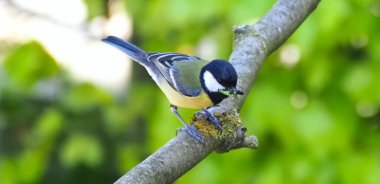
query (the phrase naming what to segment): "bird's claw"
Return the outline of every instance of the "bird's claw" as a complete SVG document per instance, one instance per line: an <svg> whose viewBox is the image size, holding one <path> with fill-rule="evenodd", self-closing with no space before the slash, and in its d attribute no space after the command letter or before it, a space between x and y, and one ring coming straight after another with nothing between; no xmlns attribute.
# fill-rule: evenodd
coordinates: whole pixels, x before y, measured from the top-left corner
<svg viewBox="0 0 380 184"><path fill-rule="evenodd" d="M198 131L194 128L189 125L186 125L186 129L189 135L193 137L198 143L202 143L203 142L202 140L202 136L199 131Z"/></svg>
<svg viewBox="0 0 380 184"><path fill-rule="evenodd" d="M218 130L222 130L222 125L221 123L215 116L205 109L203 109L203 111L206 117L207 118L212 122L214 123Z"/></svg>

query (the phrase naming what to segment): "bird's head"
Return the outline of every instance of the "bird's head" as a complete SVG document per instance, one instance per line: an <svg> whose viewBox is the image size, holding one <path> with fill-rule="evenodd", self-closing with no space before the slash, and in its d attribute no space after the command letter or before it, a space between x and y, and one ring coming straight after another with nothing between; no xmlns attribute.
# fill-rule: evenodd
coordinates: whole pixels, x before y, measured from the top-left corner
<svg viewBox="0 0 380 184"><path fill-rule="evenodd" d="M224 60L213 60L202 68L200 75L201 84L203 89L210 98L214 105L218 104L224 99L230 96L243 95L244 93L236 88L238 77L236 72L233 66L228 62Z"/></svg>

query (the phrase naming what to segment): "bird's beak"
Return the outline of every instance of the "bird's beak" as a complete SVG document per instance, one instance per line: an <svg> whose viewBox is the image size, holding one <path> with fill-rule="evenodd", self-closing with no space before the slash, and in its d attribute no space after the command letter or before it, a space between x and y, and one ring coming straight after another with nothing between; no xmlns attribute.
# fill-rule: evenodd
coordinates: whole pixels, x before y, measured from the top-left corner
<svg viewBox="0 0 380 184"><path fill-rule="evenodd" d="M233 88L222 89L224 90L219 90L219 92L227 96L231 96L244 95L244 92L241 91L236 89L235 87L231 87Z"/></svg>

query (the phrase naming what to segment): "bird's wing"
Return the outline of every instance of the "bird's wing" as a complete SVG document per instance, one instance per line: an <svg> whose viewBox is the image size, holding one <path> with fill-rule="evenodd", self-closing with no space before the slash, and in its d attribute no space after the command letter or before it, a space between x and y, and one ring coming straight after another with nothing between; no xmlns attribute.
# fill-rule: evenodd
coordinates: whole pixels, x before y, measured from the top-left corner
<svg viewBox="0 0 380 184"><path fill-rule="evenodd" d="M199 77L200 71L203 66L203 62L206 62L195 56L191 56L177 53L147 53L147 60L155 64L164 77L173 88L177 91L186 96L198 96L202 90L200 81Z"/></svg>

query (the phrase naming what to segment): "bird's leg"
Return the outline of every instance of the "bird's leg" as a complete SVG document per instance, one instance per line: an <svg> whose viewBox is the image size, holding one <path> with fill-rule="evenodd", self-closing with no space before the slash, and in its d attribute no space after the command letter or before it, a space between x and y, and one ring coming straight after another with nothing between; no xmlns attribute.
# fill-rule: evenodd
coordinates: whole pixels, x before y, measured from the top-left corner
<svg viewBox="0 0 380 184"><path fill-rule="evenodd" d="M202 142L202 135L194 128L186 123L180 115L177 110L177 106L173 105L170 105L170 108L171 110L176 116L183 124L186 128L187 131L189 135L193 137L197 142Z"/></svg>
<svg viewBox="0 0 380 184"><path fill-rule="evenodd" d="M206 118L207 118L212 122L214 123L218 130L221 130L222 129L222 125L220 121L212 114L206 109L204 108L202 109L205 114Z"/></svg>

